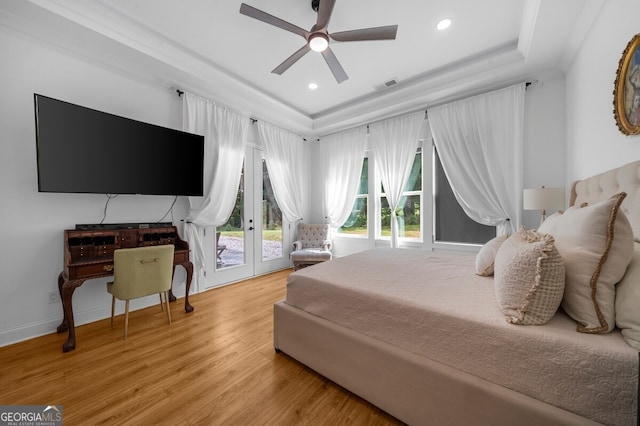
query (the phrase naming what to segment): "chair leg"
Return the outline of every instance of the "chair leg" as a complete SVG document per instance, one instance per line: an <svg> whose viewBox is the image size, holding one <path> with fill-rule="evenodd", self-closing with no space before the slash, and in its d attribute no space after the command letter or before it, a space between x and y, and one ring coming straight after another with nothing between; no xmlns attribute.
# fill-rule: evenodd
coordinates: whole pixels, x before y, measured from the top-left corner
<svg viewBox="0 0 640 426"><path fill-rule="evenodd" d="M164 304L162 296L162 292L160 293L158 293L160 301L161 312L162 311L164 310Z"/></svg>
<svg viewBox="0 0 640 426"><path fill-rule="evenodd" d="M169 322L169 325L171 325L171 320L170 309L169 305L168 292L164 292L166 306L168 322ZM162 300L162 295L161 298Z"/></svg>
<svg viewBox="0 0 640 426"><path fill-rule="evenodd" d="M112 295L111 313L111 325L113 328L114 320L115 302L115 296Z"/></svg>
<svg viewBox="0 0 640 426"><path fill-rule="evenodd" d="M128 298L125 302L125 311L124 328L124 332L123 339L124 341L127 337L128 324L129 312L129 301Z"/></svg>

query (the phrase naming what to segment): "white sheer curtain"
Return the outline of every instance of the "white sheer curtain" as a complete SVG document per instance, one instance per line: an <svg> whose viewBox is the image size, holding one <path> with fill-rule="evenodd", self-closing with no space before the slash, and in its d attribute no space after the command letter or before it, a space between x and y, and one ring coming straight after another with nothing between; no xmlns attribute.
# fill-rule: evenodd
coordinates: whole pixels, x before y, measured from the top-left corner
<svg viewBox="0 0 640 426"><path fill-rule="evenodd" d="M321 169L324 176L323 195L323 209L325 217L332 228L337 228L343 225L350 216L353 205L358 189L366 145L366 126L321 138L320 143L320 159Z"/></svg>
<svg viewBox="0 0 640 426"><path fill-rule="evenodd" d="M303 138L268 123L259 121L257 123L260 137L263 143L265 151L265 158L276 201L287 221L292 222L302 219L303 187L304 171Z"/></svg>
<svg viewBox="0 0 640 426"><path fill-rule="evenodd" d="M205 135L204 180L204 195L200 197L189 197L189 210L185 225L185 235L194 256L196 272L204 266L204 245L201 227L210 226L220 226L227 221L235 205L241 174L250 119L226 108L217 105L210 101L184 92L183 99L183 127L185 131ZM196 279L200 274L194 274Z"/></svg>
<svg viewBox="0 0 640 426"><path fill-rule="evenodd" d="M523 174L523 132L525 83L438 107L428 109L429 121L433 137L443 168L458 202L470 218L482 224L497 226L499 234L516 232L521 223L521 205Z"/></svg>
<svg viewBox="0 0 640 426"><path fill-rule="evenodd" d="M376 168L379 172L391 212L391 247L398 248L398 224L396 212L410 172L419 144L420 131L424 120L425 113L423 111L389 119L370 125L370 141L374 155Z"/></svg>

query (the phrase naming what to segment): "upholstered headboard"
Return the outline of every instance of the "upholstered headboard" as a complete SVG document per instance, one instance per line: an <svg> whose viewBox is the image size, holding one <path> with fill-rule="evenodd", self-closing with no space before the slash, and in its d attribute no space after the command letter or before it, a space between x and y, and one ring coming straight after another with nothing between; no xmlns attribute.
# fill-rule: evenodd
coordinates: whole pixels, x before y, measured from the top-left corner
<svg viewBox="0 0 640 426"><path fill-rule="evenodd" d="M574 182L572 186L569 202L570 206L586 203L593 204L606 199L620 192L626 192L627 195L621 207L622 211L627 215L633 229L635 241L640 242L640 161L636 161L625 165L585 179Z"/></svg>

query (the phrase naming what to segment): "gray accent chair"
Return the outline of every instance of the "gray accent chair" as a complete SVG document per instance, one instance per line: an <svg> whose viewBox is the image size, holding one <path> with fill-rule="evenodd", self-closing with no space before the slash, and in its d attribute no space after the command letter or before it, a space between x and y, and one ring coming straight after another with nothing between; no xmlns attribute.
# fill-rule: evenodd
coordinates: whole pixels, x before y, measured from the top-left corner
<svg viewBox="0 0 640 426"><path fill-rule="evenodd" d="M329 236L329 225L325 224L306 224L300 223L298 226L297 240L293 242L293 249L291 256L294 271L311 265L332 259L331 249L332 245Z"/></svg>

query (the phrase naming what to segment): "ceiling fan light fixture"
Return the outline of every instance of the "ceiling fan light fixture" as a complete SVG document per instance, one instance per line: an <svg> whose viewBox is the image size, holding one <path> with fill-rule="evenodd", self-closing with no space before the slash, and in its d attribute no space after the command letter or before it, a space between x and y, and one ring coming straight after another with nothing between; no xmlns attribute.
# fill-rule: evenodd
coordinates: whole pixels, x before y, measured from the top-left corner
<svg viewBox="0 0 640 426"><path fill-rule="evenodd" d="M452 22L453 21L449 18L444 18L438 22L437 27L438 30L443 30L448 29Z"/></svg>
<svg viewBox="0 0 640 426"><path fill-rule="evenodd" d="M318 32L311 35L308 41L309 46L313 51L318 52L322 52L328 48L329 42L328 36L322 33Z"/></svg>

